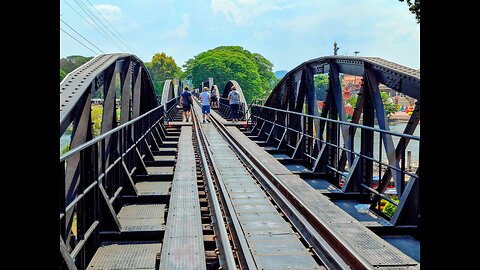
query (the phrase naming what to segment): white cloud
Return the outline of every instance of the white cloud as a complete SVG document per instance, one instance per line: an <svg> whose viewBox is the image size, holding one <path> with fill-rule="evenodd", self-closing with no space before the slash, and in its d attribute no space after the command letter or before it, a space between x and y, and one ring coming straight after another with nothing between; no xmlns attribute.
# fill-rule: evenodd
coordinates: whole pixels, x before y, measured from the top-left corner
<svg viewBox="0 0 480 270"><path fill-rule="evenodd" d="M271 37L271 32L265 31L254 31L253 34L254 38L259 41L264 41Z"/></svg>
<svg viewBox="0 0 480 270"><path fill-rule="evenodd" d="M343 0L337 1L322 1L312 5L307 12L286 18L278 18L266 24L267 29L274 33L282 33L287 46L303 51L303 55L311 51L310 47L315 43L316 53L315 57L325 54L333 54L333 42L337 41L340 48L339 54L353 55L354 51L360 51L360 55L367 56L377 56L414 68L418 66L419 60L420 28L414 16L404 7L392 2L387 4L378 0L369 0L354 2ZM341 8L347 6L349 8Z"/></svg>
<svg viewBox="0 0 480 270"><path fill-rule="evenodd" d="M384 36L390 40L395 39L405 39L412 42L420 42L420 29L418 24L411 23L410 14L405 15L395 14L385 21L379 22L375 24L375 31L381 35L385 33L389 32L392 34ZM392 31L393 28L396 31Z"/></svg>
<svg viewBox="0 0 480 270"><path fill-rule="evenodd" d="M111 22L112 21L118 20L121 16L122 13L120 7L114 5L108 4L96 4L98 5L94 5L95 9L99 11L105 19L106 19ZM95 13L97 12L95 11L94 11Z"/></svg>
<svg viewBox="0 0 480 270"><path fill-rule="evenodd" d="M123 32L138 32L144 30L141 24L137 22L133 21L129 23L126 26L122 27L118 27L118 31Z"/></svg>
<svg viewBox="0 0 480 270"><path fill-rule="evenodd" d="M174 30L174 32L178 37L182 37L184 38L188 36L188 32L190 25L189 18L189 14L187 13L182 15L182 24Z"/></svg>
<svg viewBox="0 0 480 270"><path fill-rule="evenodd" d="M214 14L218 13L222 13L226 18L228 20L232 22L238 26L245 25L249 25L253 24L252 19L264 13L276 10L280 10L289 9L295 6L295 4L283 4L285 0L218 0L211 0L211 7Z"/></svg>
<svg viewBox="0 0 480 270"><path fill-rule="evenodd" d="M181 25L176 28L170 32L167 33L164 38L184 38L188 37L190 25L190 17L188 13L186 13L182 15L182 21Z"/></svg>

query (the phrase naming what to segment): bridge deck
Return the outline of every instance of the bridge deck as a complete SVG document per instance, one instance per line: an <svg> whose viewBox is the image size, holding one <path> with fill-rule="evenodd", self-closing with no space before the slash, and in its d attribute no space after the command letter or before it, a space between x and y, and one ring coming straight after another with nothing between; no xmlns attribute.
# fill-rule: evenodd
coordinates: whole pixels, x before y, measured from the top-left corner
<svg viewBox="0 0 480 270"><path fill-rule="evenodd" d="M217 130L212 123L206 123L201 125L210 145L214 160L228 191L228 195L231 201L252 256L258 269L321 269L302 243L289 223L280 216L279 212L240 161ZM201 113L199 106L195 104L194 109L199 117Z"/></svg>
<svg viewBox="0 0 480 270"><path fill-rule="evenodd" d="M192 130L191 126L182 126L179 141L177 162L173 179L166 228L160 262L160 269L206 269L205 248L204 250L201 216L197 183L197 176L195 164L195 156L192 141Z"/></svg>
<svg viewBox="0 0 480 270"><path fill-rule="evenodd" d="M374 266L382 267L386 269L400 267L418 267L419 263L412 259L368 229L365 225L348 214L335 204L327 197L317 190L312 187L301 178L289 170L271 155L249 138L236 127L227 127L228 131L230 132L241 147L254 154L257 159L269 170L276 175L279 180L294 194L320 219L331 225L331 229L339 235L370 263Z"/></svg>
<svg viewBox="0 0 480 270"><path fill-rule="evenodd" d="M165 204L132 204L130 205L124 205L121 209L117 216L119 220L122 227L122 231L140 231L161 230L165 227L161 225L165 223L164 217L165 209Z"/></svg>
<svg viewBox="0 0 480 270"><path fill-rule="evenodd" d="M245 121L238 121L237 123L233 123L233 122L228 120L221 115L220 114L217 110L213 109L211 109L211 115L221 122L223 125L228 126L240 126L240 127L245 125L248 123Z"/></svg>
<svg viewBox="0 0 480 270"><path fill-rule="evenodd" d="M87 269L116 270L120 269L139 270L155 269L155 261L156 255L161 249L161 242L148 242L150 243L142 242L106 242L101 245L95 255L92 259Z"/></svg>
<svg viewBox="0 0 480 270"><path fill-rule="evenodd" d="M129 196L129 203L123 204L120 210L116 215L122 227L121 233L117 236L119 240L114 242L108 241L103 242L88 265L87 269L100 269L104 270L111 269L137 269L135 270L155 269L156 257L160 252L162 248L161 238L156 236L148 241L137 241L136 237L140 237L142 240L149 237L148 235L158 235L150 233L157 233L165 231L165 213L166 205L159 202L169 195L169 190L173 183L166 178L158 176L173 176L173 166L146 166L148 175L137 175L135 186L137 190L137 196ZM160 151L155 151L154 162L163 162L168 161L173 164L178 158L174 155L165 155ZM170 136L171 141L162 145L172 145L173 141L179 138L175 136ZM177 148L168 149L176 154ZM124 241L125 237L132 241ZM148 181L137 181L143 179ZM130 233L130 238L126 235Z"/></svg>

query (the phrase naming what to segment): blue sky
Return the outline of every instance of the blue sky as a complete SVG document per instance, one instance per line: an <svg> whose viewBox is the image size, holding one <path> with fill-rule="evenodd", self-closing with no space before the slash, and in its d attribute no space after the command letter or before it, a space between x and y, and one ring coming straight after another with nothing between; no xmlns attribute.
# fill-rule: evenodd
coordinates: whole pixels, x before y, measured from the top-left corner
<svg viewBox="0 0 480 270"><path fill-rule="evenodd" d="M60 0L60 18L100 49L107 53L124 51L133 52L114 38L122 49L118 48L93 27L94 23L78 5L83 3L84 7L100 18L99 11L108 22L103 22L119 37L126 40L127 45L144 61L150 61L153 54L162 51L174 58L180 67L185 61L202 52L223 45L239 45L252 52L260 53L274 64L274 70L289 70L309 59L333 54L333 41L338 43L340 55L354 55L354 51L360 51L359 55L380 57L416 69L420 68L420 26L416 22L414 15L409 12L406 3L393 0L207 0ZM60 58L75 54L93 56L94 54L64 33L60 31ZM94 50L98 50L80 37L63 22L59 23L63 29ZM75 10L87 19L82 18Z"/></svg>

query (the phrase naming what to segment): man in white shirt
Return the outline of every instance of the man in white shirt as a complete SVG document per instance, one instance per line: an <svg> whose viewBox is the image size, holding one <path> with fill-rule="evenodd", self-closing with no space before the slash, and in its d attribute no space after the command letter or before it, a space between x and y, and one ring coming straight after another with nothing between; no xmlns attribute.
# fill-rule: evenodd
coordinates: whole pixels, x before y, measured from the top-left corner
<svg viewBox="0 0 480 270"><path fill-rule="evenodd" d="M209 121L210 111L210 93L208 93L208 88L206 87L204 87L202 92L199 96L199 98L201 102L202 107L202 111L203 123L207 122L211 122Z"/></svg>

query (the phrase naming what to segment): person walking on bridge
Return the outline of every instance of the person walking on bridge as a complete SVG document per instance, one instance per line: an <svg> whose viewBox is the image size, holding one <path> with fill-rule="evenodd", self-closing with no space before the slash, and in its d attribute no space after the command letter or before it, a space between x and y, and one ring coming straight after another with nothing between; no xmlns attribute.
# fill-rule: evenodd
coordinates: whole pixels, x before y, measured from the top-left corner
<svg viewBox="0 0 480 270"><path fill-rule="evenodd" d="M215 85L213 88L212 86L211 95L211 108L216 108L220 107L218 105L218 90Z"/></svg>
<svg viewBox="0 0 480 270"><path fill-rule="evenodd" d="M193 104L192 94L190 92L188 86L185 86L183 91L180 97L180 104L182 104L183 111L182 116L182 121L184 122L188 122L190 121L191 111L191 104Z"/></svg>
<svg viewBox="0 0 480 270"><path fill-rule="evenodd" d="M210 113L210 102L211 96L209 92L207 87L204 87L202 92L199 96L199 98L201 102L202 107L202 111L203 123L207 122L211 122L209 121Z"/></svg>
<svg viewBox="0 0 480 270"><path fill-rule="evenodd" d="M231 118L233 123L238 122L238 118L239 100L239 94L236 90L236 87L232 85L231 90L228 95L229 105L230 103L231 114Z"/></svg>

